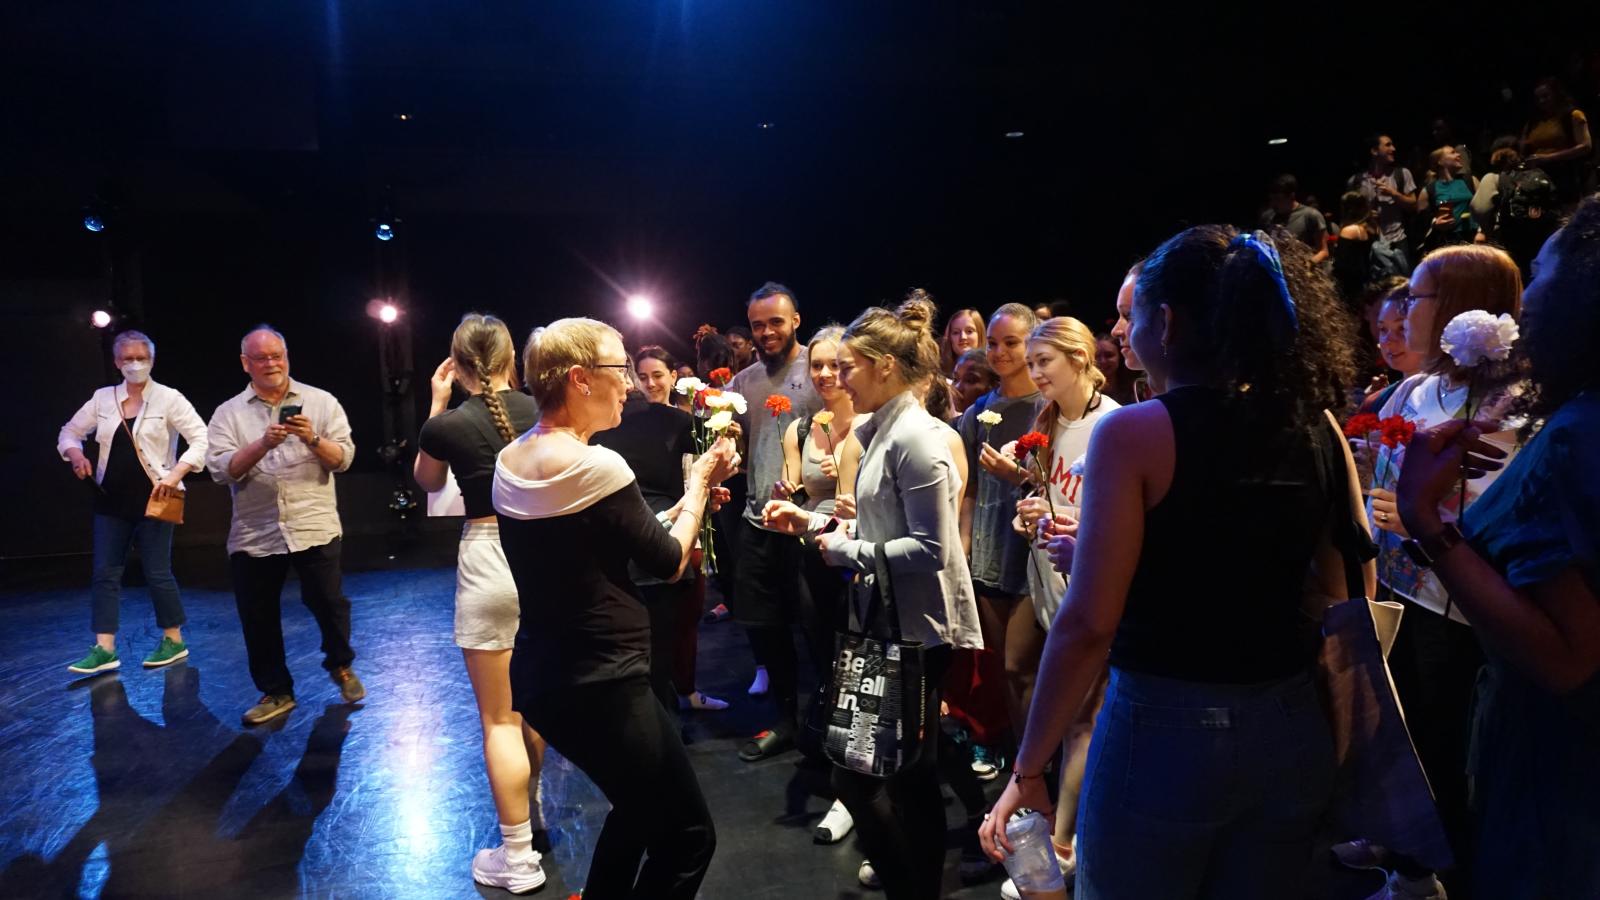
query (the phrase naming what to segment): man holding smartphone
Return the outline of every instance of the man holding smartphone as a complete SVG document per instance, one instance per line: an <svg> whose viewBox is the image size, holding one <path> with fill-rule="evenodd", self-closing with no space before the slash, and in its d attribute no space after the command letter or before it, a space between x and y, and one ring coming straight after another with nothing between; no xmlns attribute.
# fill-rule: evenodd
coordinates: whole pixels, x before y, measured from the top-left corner
<svg viewBox="0 0 1600 900"><path fill-rule="evenodd" d="M233 506L228 546L231 573L252 676L263 697L242 717L245 725L259 725L283 715L294 707L293 680L286 663L281 621L280 592L291 565L301 581L302 600L315 617L322 635L323 665L346 703L362 700L366 690L350 668L355 655L350 645L350 604L341 589L340 547L342 531L336 505L334 474L349 469L355 450L346 413L331 393L290 379L288 354L283 336L267 325L252 329L241 342L241 365L251 381L245 390L218 407L208 427L207 467L216 481L230 487Z"/></svg>

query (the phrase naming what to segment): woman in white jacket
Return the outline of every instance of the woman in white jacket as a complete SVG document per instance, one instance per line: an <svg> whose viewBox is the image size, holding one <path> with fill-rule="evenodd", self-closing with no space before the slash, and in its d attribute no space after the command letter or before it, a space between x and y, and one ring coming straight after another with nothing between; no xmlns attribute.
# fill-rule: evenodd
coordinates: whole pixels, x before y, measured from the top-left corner
<svg viewBox="0 0 1600 900"><path fill-rule="evenodd" d="M146 501L182 492L181 478L203 467L207 448L206 425L183 394L149 379L156 348L150 338L136 330L117 334L112 347L113 360L125 378L121 383L98 389L60 431L57 450L79 479L93 478L97 488L94 510L92 625L97 641L85 657L68 667L75 673L92 674L120 667L116 646L121 580L129 546L137 541L145 576L163 638L143 664L150 669L167 665L189 655L180 631L185 619L177 584L170 569L173 524L144 516ZM92 435L99 447L95 464L83 452L84 441ZM189 446L181 458L176 455L180 435Z"/></svg>

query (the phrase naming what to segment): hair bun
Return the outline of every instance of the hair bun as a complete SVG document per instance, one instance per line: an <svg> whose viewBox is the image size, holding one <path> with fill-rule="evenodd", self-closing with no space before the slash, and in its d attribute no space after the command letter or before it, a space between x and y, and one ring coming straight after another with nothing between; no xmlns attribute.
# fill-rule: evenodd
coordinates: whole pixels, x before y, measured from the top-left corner
<svg viewBox="0 0 1600 900"><path fill-rule="evenodd" d="M931 335L937 311L930 295L924 290L919 288L910 292L895 311L896 318L908 328Z"/></svg>

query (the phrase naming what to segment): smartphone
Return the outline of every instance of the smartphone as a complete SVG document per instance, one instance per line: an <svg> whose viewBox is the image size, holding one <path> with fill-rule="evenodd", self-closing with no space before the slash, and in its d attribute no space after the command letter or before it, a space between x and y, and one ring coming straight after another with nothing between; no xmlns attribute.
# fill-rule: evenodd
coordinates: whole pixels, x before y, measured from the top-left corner
<svg viewBox="0 0 1600 900"><path fill-rule="evenodd" d="M840 527L842 521L838 518L833 516L821 530L819 534L826 534L832 532Z"/></svg>
<svg viewBox="0 0 1600 900"><path fill-rule="evenodd" d="M294 405L285 405L279 408L278 424L284 424L289 417L301 415L303 406L298 404Z"/></svg>

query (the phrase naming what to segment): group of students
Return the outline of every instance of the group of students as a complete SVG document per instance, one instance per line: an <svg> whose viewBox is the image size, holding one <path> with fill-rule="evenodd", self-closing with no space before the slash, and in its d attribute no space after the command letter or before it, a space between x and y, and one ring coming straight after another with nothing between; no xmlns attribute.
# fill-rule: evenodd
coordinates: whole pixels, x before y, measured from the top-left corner
<svg viewBox="0 0 1600 900"><path fill-rule="evenodd" d="M473 859L476 881L525 893L545 881L537 851L539 764L546 742L590 776L612 805L594 851L585 896L694 897L715 852L716 832L672 710L722 708L695 686L694 635L705 600L703 522L722 508L729 605L767 676L775 717L738 752L754 762L805 744L800 693L828 683L835 632L859 627L863 600L881 574L893 580L901 635L926 649L925 703L949 713L932 753L887 779L833 767L826 841L856 830L866 857L860 878L895 898L938 897L945 856L944 780L963 802L972 843L961 874L986 879L1010 846L1003 826L1018 808L1054 813L1056 853L1079 898L1282 897L1304 886L1335 783L1334 748L1315 673L1321 632L1305 598L1349 596L1345 561L1378 539L1378 561L1361 566L1370 593L1406 604L1392 659L1395 683L1459 863L1451 893L1495 897L1581 896L1600 882L1600 588L1599 375L1591 349L1600 338L1600 198L1591 199L1543 246L1527 289L1505 252L1482 244L1435 249L1368 323L1397 386L1368 381L1358 326L1313 252L1289 235L1201 225L1176 234L1129 271L1118 293L1113 361L1083 323L1007 303L987 319L962 309L935 338L936 309L924 293L816 331L803 346L795 292L768 282L746 302L754 360L713 380L751 400L732 434L697 441L692 415L676 408L676 365L657 349L629 353L615 328L588 318L561 319L534 331L519 359L508 328L493 316L467 315L434 377L414 472L427 489L455 474L467 510L458 559L455 628L481 714L485 760L504 842ZM1444 325L1468 309L1517 317L1522 333L1511 359L1469 374L1440 349ZM1390 872L1381 897L1444 897L1438 874L1354 834L1339 858ZM219 459L187 416L171 414L161 478L177 472L176 435L235 488L266 477L267 456ZM280 375L266 429L291 388L281 336L259 329L246 338L244 414L265 389L250 367ZM1409 444L1351 446L1333 422L1361 404L1416 426ZM288 418L310 479L326 485L351 454L314 454L326 431ZM1001 775L1014 748L1006 787L990 811L975 779ZM792 626L801 625L812 668L802 676ZM117 345L129 387L148 374ZM180 625L158 596L158 625ZM337 683L350 660L329 654ZM113 446L97 477L118 470Z"/></svg>

